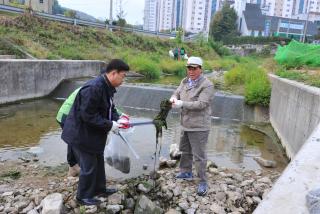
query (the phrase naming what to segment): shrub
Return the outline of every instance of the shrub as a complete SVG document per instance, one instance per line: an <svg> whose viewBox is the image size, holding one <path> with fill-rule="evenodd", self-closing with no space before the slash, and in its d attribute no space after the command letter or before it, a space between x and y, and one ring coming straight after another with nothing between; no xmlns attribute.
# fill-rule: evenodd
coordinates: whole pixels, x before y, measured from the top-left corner
<svg viewBox="0 0 320 214"><path fill-rule="evenodd" d="M288 38L274 37L258 37L246 36L242 36L240 37L225 37L227 38L223 39L223 43L227 45L231 45L248 44L260 44L277 43L284 41L287 43L292 40Z"/></svg>
<svg viewBox="0 0 320 214"><path fill-rule="evenodd" d="M224 47L223 43L221 42L215 42L214 40L210 39L209 42L208 42L211 47L212 48L213 48L218 55L222 56L226 56L231 54L228 48Z"/></svg>
<svg viewBox="0 0 320 214"><path fill-rule="evenodd" d="M271 94L271 90L270 83L267 76L266 72L253 63L242 63L238 65L225 74L224 78L226 86L241 85L245 84L245 99L248 104L257 104L265 106L269 104Z"/></svg>
<svg viewBox="0 0 320 214"><path fill-rule="evenodd" d="M268 106L270 101L271 93L271 89L269 81L265 78L260 78L249 81L245 84L245 97L246 103L251 104L249 105L254 105L256 104L264 106Z"/></svg>
<svg viewBox="0 0 320 214"><path fill-rule="evenodd" d="M236 85L240 85L245 83L246 77L247 67L242 65L239 65L232 69L224 75L225 83L227 86Z"/></svg>
<svg viewBox="0 0 320 214"><path fill-rule="evenodd" d="M271 47L269 45L265 45L267 46L264 46L259 54L261 56L267 56L271 54Z"/></svg>

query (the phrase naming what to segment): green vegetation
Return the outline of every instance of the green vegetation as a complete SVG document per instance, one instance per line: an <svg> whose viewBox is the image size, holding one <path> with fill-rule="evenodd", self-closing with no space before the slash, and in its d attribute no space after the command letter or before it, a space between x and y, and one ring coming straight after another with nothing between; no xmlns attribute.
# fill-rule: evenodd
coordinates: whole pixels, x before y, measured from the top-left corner
<svg viewBox="0 0 320 214"><path fill-rule="evenodd" d="M8 178L15 179L15 180L20 178L21 176L21 172L14 170L10 170L10 171L2 173L1 175L0 173L0 178Z"/></svg>
<svg viewBox="0 0 320 214"><path fill-rule="evenodd" d="M236 23L237 19L237 15L234 9L230 8L228 4L225 4L222 9L221 11L216 12L216 13L212 20L210 24L210 31L209 33L212 38L216 41L222 41L226 39L224 38L231 38L237 35L237 25Z"/></svg>
<svg viewBox="0 0 320 214"><path fill-rule="evenodd" d="M0 17L0 36L5 40L9 40L21 47L29 53L37 58L44 59L83 59L108 60L115 58L123 58L129 63L133 70L146 75L150 79L156 79L160 77L161 72L166 72L178 75L183 77L183 64L186 62L176 62L170 59L168 53L169 50L181 46L174 40L162 39L151 37L142 36L132 33L118 31L114 32L86 27L68 25L41 19L28 14L25 14L14 18L6 17ZM187 52L211 60L219 57L212 48L205 44L199 47L197 43L184 43L183 45Z"/></svg>
<svg viewBox="0 0 320 214"><path fill-rule="evenodd" d="M234 89L235 90L243 90L243 88L238 86L244 86L244 93L247 103L252 105L257 104L265 106L268 106L269 104L271 93L271 89L267 74L265 70L261 68L255 63L247 60L243 60L228 72L224 76L226 86Z"/></svg>
<svg viewBox="0 0 320 214"><path fill-rule="evenodd" d="M225 81L212 80L216 85L220 85L220 88L228 90L241 95L245 95L248 104L253 104L268 105L270 94L270 87L266 73L261 67L267 61L266 65L276 67L273 63L267 62L268 58L267 59L256 56L246 57L242 57L230 55L229 50L225 48L221 42L216 42L211 39L207 40L203 35L198 37L196 42L192 43L183 43L179 37L175 40L163 39L142 36L132 33L118 31L114 32L86 27L68 25L41 19L28 14L25 14L17 17L0 17L0 32L1 38L6 41L10 41L32 55L40 59L90 59L107 61L113 58L120 58L125 60L130 66L131 70L135 71L144 75L146 79L138 81L144 81L169 85L178 85L186 74L185 61L175 61L169 58L168 51L176 47L184 47L188 55L201 56L204 60L204 64L203 68L207 73L213 70L220 71L228 71L225 77ZM180 32L184 31L180 28Z"/></svg>
<svg viewBox="0 0 320 214"><path fill-rule="evenodd" d="M277 37L262 37L244 36L236 36L238 37L233 37L223 40L223 43L227 45L232 45L251 44L263 44L276 43L278 44L282 42L287 43L289 43L291 39L287 38Z"/></svg>
<svg viewBox="0 0 320 214"><path fill-rule="evenodd" d="M280 76L280 77L305 83L305 84L313 86L318 87L320 88L320 72L314 72L314 74L309 74L307 70L305 71L300 71L302 70L296 71L298 70L286 70L283 68L276 72L276 75Z"/></svg>

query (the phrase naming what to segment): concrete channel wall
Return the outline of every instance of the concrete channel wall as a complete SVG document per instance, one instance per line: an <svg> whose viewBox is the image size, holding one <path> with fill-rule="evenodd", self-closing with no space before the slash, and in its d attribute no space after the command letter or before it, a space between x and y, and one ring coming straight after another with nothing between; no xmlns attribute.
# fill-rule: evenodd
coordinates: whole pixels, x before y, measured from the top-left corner
<svg viewBox="0 0 320 214"><path fill-rule="evenodd" d="M45 96L54 90L63 79L67 79L95 75L99 74L101 67L104 63L100 61L74 60L21 60L13 59L11 60L0 60L0 104L15 102L20 100L36 98Z"/></svg>
<svg viewBox="0 0 320 214"><path fill-rule="evenodd" d="M292 159L300 149L320 122L320 89L302 84L297 82L281 78L274 75L269 75L272 83L272 93L270 107L270 120L273 127L281 140L282 143L286 150L287 155Z"/></svg>
<svg viewBox="0 0 320 214"><path fill-rule="evenodd" d="M253 214L268 214L272 213L277 214L279 213L284 214L305 214L309 213L306 203L306 196L310 190L316 189L320 188L320 184L319 180L320 176L320 107L320 89L292 81L280 78L271 74L270 76L272 83L272 92L270 108L270 120L275 130L278 134L288 154L292 159L290 163L277 181L268 195L259 205Z"/></svg>
<svg viewBox="0 0 320 214"><path fill-rule="evenodd" d="M246 105L245 102L244 97L235 95L225 94L222 92L216 91L214 95L213 100L211 104L212 110L212 117L220 118L230 120L242 121L259 122L268 122L269 118L268 114L269 114L268 108L265 108L257 106L254 107ZM146 86L128 85L128 84L120 87L115 95L115 100L116 104L121 106L155 110L159 110L161 100L165 99L169 99L175 89L173 88L167 88L150 86Z"/></svg>

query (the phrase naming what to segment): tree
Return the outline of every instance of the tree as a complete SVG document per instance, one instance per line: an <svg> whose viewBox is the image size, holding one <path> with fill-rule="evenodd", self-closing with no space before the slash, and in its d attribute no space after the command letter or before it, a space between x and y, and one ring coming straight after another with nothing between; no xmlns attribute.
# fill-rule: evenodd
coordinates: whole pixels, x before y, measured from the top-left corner
<svg viewBox="0 0 320 214"><path fill-rule="evenodd" d="M127 1L119 0L118 0L117 17L116 25L123 27L126 25L126 21L125 18L126 14L123 8L123 7L126 2Z"/></svg>
<svg viewBox="0 0 320 214"><path fill-rule="evenodd" d="M234 9L229 7L229 5L225 4L222 9L222 10L217 12L211 21L210 26L210 31L209 33L212 38L216 41L221 41L227 38L233 37L237 35L237 27L236 20L237 22L237 17L236 13Z"/></svg>
<svg viewBox="0 0 320 214"><path fill-rule="evenodd" d="M183 36L184 32L183 28L178 28L176 34L176 39L175 37L176 42L178 45L183 43Z"/></svg>
<svg viewBox="0 0 320 214"><path fill-rule="evenodd" d="M118 20L117 21L117 25L123 27L127 25L125 24L127 24L125 19L120 17L121 16L117 15Z"/></svg>
<svg viewBox="0 0 320 214"><path fill-rule="evenodd" d="M54 0L53 7L52 8L53 14L64 14L65 10L65 9L60 6L58 0Z"/></svg>

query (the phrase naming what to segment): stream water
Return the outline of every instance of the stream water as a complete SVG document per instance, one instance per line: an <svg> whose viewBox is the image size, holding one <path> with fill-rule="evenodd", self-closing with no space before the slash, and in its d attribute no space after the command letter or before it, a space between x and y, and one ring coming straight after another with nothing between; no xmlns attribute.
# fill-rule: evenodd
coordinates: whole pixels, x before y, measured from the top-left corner
<svg viewBox="0 0 320 214"><path fill-rule="evenodd" d="M55 166L66 162L66 144L60 139L61 130L55 119L56 114L62 102L52 99L42 99L10 105L0 107L0 161L9 160L16 160L20 158L36 156L40 164L48 166ZM272 170L281 171L284 169L288 162L279 144L263 133L251 129L246 125L238 122L234 122L219 120L212 120L212 124L208 146L208 159L213 161L219 166L231 168L242 168L256 170L261 169L260 165L252 157L262 157L269 160L275 160L278 166ZM122 145L122 153L126 153L130 160L130 173L125 174L109 166L106 160L106 172L108 177L119 178L124 178L133 177L153 170L154 160L154 154L156 146L155 129L152 124L143 126L137 126L124 133L124 135L130 143L140 158L136 159L132 153L127 147ZM180 131L178 114L169 114L168 119L168 129L163 131L163 136L161 140L161 149L160 156L169 157L169 146L173 143L179 143ZM131 116L133 122L140 122L152 119L158 113L155 111L140 110L132 108L123 108L122 110ZM114 139L123 142L119 139L109 136L109 140Z"/></svg>

